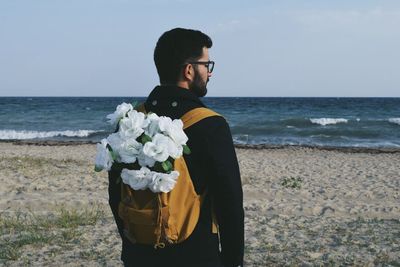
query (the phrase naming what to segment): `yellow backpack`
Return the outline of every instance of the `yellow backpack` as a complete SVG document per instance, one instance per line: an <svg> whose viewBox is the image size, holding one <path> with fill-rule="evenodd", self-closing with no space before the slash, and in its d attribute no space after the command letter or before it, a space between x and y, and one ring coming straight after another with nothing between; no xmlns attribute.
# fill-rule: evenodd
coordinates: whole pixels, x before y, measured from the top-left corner
<svg viewBox="0 0 400 267"><path fill-rule="evenodd" d="M199 196L196 192L183 156L174 160L174 169L180 173L176 184L173 190L168 193L154 193L149 190L134 190L129 186L121 182L121 201L119 205L119 215L124 223L124 235L133 243L153 245L155 249L182 242L190 236L196 226L200 213L200 209L206 192ZM205 118L212 116L221 116L208 108L196 108L183 115L181 119L185 129ZM213 233L218 233L216 220L213 213L213 225L212 229ZM143 103L136 110L146 113Z"/></svg>

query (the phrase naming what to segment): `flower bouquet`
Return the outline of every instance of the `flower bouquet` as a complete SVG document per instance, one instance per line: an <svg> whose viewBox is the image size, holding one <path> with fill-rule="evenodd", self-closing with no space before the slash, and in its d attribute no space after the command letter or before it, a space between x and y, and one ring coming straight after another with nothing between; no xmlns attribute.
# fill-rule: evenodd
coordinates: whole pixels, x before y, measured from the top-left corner
<svg viewBox="0 0 400 267"><path fill-rule="evenodd" d="M148 189L156 193L161 192L168 193L173 189L179 176L179 172L174 170L174 160L185 154L191 153L185 142L189 141L183 130L183 122L179 119L172 120L171 118L151 113L146 114L135 110L132 104L123 103L118 105L115 112L106 116L110 124L119 129L116 132L101 140L101 143L97 144L97 153L95 163L95 171L100 171L104 170L108 171L112 168L121 168L121 180L135 190L144 190Z"/></svg>

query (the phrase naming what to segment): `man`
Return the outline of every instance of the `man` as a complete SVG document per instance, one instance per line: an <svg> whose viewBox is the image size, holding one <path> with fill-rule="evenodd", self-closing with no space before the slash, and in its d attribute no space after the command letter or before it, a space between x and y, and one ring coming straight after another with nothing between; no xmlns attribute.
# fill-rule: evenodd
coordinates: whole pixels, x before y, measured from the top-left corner
<svg viewBox="0 0 400 267"><path fill-rule="evenodd" d="M110 184L109 189L110 203L122 240L122 260L126 266L142 266L146 267L159 266L184 267L196 266L201 267L221 267L242 266L243 262L244 236L244 224L243 197L239 169L229 127L224 118L220 116L213 116L202 120L185 130L189 140L187 144L191 150L191 154L184 156L197 194L207 193L202 205L198 222L193 232L188 239L180 243L156 250L152 246L140 244L133 244L123 235L123 224L118 215L118 206L120 199L120 186L115 182L120 173L113 171L109 172ZM177 28L166 32L161 36L157 43L154 54L154 59L161 85L156 87L150 94L144 104L147 111L177 119L192 109L205 106L199 98L206 95L208 82L214 67L214 62L210 61L208 49L212 47L212 40L202 32L188 29ZM218 221L219 236L212 232L213 213Z"/></svg>

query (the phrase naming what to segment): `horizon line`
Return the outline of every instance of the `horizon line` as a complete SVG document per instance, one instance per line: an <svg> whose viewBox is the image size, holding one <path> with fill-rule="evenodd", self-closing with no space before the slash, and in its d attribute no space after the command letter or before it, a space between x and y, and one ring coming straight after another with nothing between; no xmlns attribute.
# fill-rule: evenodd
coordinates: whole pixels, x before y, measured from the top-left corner
<svg viewBox="0 0 400 267"><path fill-rule="evenodd" d="M206 96L204 97L200 97L203 98L400 98L400 96ZM123 98L127 97L140 98L145 98L149 96L126 96L128 95L122 96L63 96L65 95L60 96L48 95L35 96L31 96L27 95L29 96L0 96L0 98L19 98L17 97L26 98L46 98L44 97L53 98L88 98L92 97L103 98Z"/></svg>

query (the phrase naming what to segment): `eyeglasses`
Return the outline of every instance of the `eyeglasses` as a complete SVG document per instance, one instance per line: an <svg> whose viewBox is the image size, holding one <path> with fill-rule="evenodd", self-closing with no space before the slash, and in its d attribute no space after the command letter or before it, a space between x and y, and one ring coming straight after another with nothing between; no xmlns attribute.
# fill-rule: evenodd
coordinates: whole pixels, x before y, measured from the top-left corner
<svg viewBox="0 0 400 267"><path fill-rule="evenodd" d="M190 61L192 62L188 62L184 64L191 64L204 65L207 69L209 73L212 73L214 68L215 62L213 61Z"/></svg>

